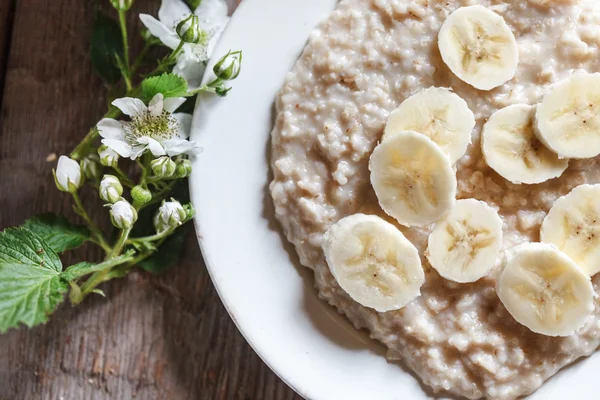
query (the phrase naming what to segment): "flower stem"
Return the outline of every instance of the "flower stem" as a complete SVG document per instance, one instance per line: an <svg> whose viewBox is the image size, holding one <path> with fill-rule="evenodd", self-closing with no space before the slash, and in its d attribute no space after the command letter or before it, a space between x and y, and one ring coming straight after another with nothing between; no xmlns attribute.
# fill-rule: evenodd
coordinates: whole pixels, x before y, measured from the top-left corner
<svg viewBox="0 0 600 400"><path fill-rule="evenodd" d="M72 159L79 160L84 156L86 150L97 137L99 134L98 130L96 126L93 126L87 134L83 139L71 153L70 156ZM121 113L119 109L112 107L102 118L117 118Z"/></svg>
<svg viewBox="0 0 600 400"><path fill-rule="evenodd" d="M153 195L152 200L148 203L145 205L147 206L155 204L161 202L166 196L173 188L177 181L172 181L167 185L159 191L154 194Z"/></svg>
<svg viewBox="0 0 600 400"><path fill-rule="evenodd" d="M73 199L77 207L77 211L86 222L92 234L95 243L97 243L106 253L110 253L112 249L111 248L104 238L100 230L95 223L90 217L86 211L77 192L72 192Z"/></svg>
<svg viewBox="0 0 600 400"><path fill-rule="evenodd" d="M147 77L157 75L166 71L166 68L177 61L177 57L180 53L184 46L185 42L182 40L174 51L160 62L158 66L152 71L144 76Z"/></svg>
<svg viewBox="0 0 600 400"><path fill-rule="evenodd" d="M88 294L92 292L97 286L107 280L109 276L110 268L109 268L99 271L91 275L91 277L82 285L81 290L81 295L80 302ZM105 262L110 262L110 260L117 258L120 254L126 242L131 231L131 229L123 229L114 247L107 257Z"/></svg>
<svg viewBox="0 0 600 400"><path fill-rule="evenodd" d="M146 41L141 51L131 67L131 71L130 71L132 75L139 69L142 64L150 49L153 45L153 43L149 41Z"/></svg>
<svg viewBox="0 0 600 400"><path fill-rule="evenodd" d="M132 238L127 241L127 244L131 244L143 242L153 242L165 238L171 234L172 234L175 229L176 228L171 228L163 231L159 233L149 236L137 238Z"/></svg>
<svg viewBox="0 0 600 400"><path fill-rule="evenodd" d="M118 11L123 44L124 54L124 71L123 75L127 89L128 93L132 91L131 74L131 68L129 54L129 48L127 28L126 21L126 12L122 10Z"/></svg>
<svg viewBox="0 0 600 400"><path fill-rule="evenodd" d="M116 174L120 179L123 184L132 189L135 185L135 183L130 179L127 176L117 165L112 167Z"/></svg>

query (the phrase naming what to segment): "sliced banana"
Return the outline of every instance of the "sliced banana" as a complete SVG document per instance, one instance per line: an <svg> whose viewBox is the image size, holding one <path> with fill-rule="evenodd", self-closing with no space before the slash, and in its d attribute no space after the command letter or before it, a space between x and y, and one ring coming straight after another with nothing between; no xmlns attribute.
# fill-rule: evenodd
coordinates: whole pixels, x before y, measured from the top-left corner
<svg viewBox="0 0 600 400"><path fill-rule="evenodd" d="M594 309L594 300L595 294L590 279L568 256L561 252L553 245L541 243L528 243L517 246L507 253L503 269L498 277L496 291L503 304L516 321L525 326L534 332L549 336L568 336L581 328Z"/></svg>
<svg viewBox="0 0 600 400"><path fill-rule="evenodd" d="M447 88L435 87L430 87L406 99L390 114L385 127L383 141L391 134L402 131L413 131L424 134L435 142L449 157L452 164L464 155L468 146L471 142L471 134L475 125L475 119L465 100Z"/></svg>
<svg viewBox="0 0 600 400"><path fill-rule="evenodd" d="M569 256L590 276L600 272L600 185L582 185L575 188L568 194L556 200L542 224L541 229L541 241L553 244Z"/></svg>
<svg viewBox="0 0 600 400"><path fill-rule="evenodd" d="M371 174L371 182L380 204L384 211L405 226L423 226L428 225L443 217L454 204L455 200L457 183L454 171L448 158L434 142L426 136L412 131L402 131L393 135L378 145L374 150L370 158L369 167Z"/></svg>
<svg viewBox="0 0 600 400"><path fill-rule="evenodd" d="M487 164L500 175L513 183L536 184L560 176L568 166L568 159L561 159L554 153L547 148L539 141L534 132L534 123L535 107L524 104L515 104L502 109L494 113L485 124L482 131L482 151Z"/></svg>
<svg viewBox="0 0 600 400"><path fill-rule="evenodd" d="M476 5L458 9L448 16L441 28L438 38L438 45L443 61L458 78L479 90L490 90L499 86L512 79L516 72L519 58L519 54L516 41L512 31L501 16L482 6Z"/></svg>
<svg viewBox="0 0 600 400"><path fill-rule="evenodd" d="M444 278L460 283L473 282L487 275L496 263L502 243L502 221L496 211L485 203L474 199L464 199L457 202L445 219L437 223L428 240L428 248L426 252L426 256L433 268Z"/></svg>
<svg viewBox="0 0 600 400"><path fill-rule="evenodd" d="M400 309L420 294L420 289L424 281L424 274L417 249L396 227L377 216L361 214L355 214L342 219L335 224L325 233L322 245L328 266L339 285L359 304L382 312Z"/></svg>
<svg viewBox="0 0 600 400"><path fill-rule="evenodd" d="M585 73L577 73L553 86L549 93L545 95L537 107L535 122L535 132L539 139L550 149L556 153L562 158L591 158L600 154L600 73L589 74Z"/></svg>

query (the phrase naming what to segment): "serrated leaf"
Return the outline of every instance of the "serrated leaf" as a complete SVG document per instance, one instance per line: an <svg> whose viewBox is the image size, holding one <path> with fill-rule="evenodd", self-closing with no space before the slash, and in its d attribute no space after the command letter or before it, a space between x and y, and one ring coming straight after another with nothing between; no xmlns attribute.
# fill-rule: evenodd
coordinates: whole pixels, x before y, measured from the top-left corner
<svg viewBox="0 0 600 400"><path fill-rule="evenodd" d="M170 236L164 242L153 255L142 261L137 265L141 268L149 272L156 274L163 272L173 265L177 263L181 258L185 242L185 238L187 230L187 226L183 226L179 228Z"/></svg>
<svg viewBox="0 0 600 400"><path fill-rule="evenodd" d="M120 28L117 21L97 11L92 28L90 57L92 65L96 73L105 81L112 84L118 82L122 76L116 62L117 58L123 59L124 55L123 45Z"/></svg>
<svg viewBox="0 0 600 400"><path fill-rule="evenodd" d="M66 250L76 248L80 246L90 238L90 232L86 227L71 224L66 218L55 214L49 213L33 217L25 222L24 227L32 231L42 238L55 252L60 253Z"/></svg>
<svg viewBox="0 0 600 400"><path fill-rule="evenodd" d="M141 84L144 101L150 101L157 93L162 93L165 98L172 97L183 97L187 95L188 86L186 80L182 77L176 74L170 73L166 73L161 75L144 79Z"/></svg>
<svg viewBox="0 0 600 400"><path fill-rule="evenodd" d="M68 284L60 278L62 264L58 256L42 238L26 228L10 228L0 233L0 332L4 332L22 322L29 327L46 322L49 314L55 310L59 303L63 301Z"/></svg>

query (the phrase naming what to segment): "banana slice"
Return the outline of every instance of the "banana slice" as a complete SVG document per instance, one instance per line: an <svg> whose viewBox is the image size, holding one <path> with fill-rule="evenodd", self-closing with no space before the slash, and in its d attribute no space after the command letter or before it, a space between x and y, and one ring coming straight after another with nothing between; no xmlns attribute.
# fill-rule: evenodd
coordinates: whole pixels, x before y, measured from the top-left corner
<svg viewBox="0 0 600 400"><path fill-rule="evenodd" d="M577 73L553 86L549 93L545 95L537 107L535 122L535 132L539 139L550 149L556 153L562 158L591 158L600 154L600 73L589 74L585 73Z"/></svg>
<svg viewBox="0 0 600 400"><path fill-rule="evenodd" d="M485 203L474 199L458 200L446 218L436 224L428 239L428 248L426 252L426 256L433 268L443 277L449 280L461 283L474 282L487 275L496 263L502 243L502 221L496 211Z"/></svg>
<svg viewBox="0 0 600 400"><path fill-rule="evenodd" d="M503 304L516 321L525 326L534 332L549 336L568 336L581 328L594 309L594 300L595 294L590 279L568 256L561 252L553 245L541 243L525 243L512 249L505 257L504 268L498 277L496 291Z"/></svg>
<svg viewBox="0 0 600 400"><path fill-rule="evenodd" d="M457 9L447 17L442 26L438 36L438 45L443 61L457 77L477 89L484 90L490 90L499 86L512 79L516 72L519 56L516 40L512 32L502 17L483 6L476 5Z"/></svg>
<svg viewBox="0 0 600 400"><path fill-rule="evenodd" d="M383 141L391 134L402 131L413 131L424 134L435 142L449 157L452 164L464 155L468 146L471 142L471 134L475 125L475 119L473 113L463 99L448 88L430 87L406 99L390 114L385 127Z"/></svg>
<svg viewBox="0 0 600 400"><path fill-rule="evenodd" d="M425 135L410 131L396 133L378 145L374 150L370 158L369 168L371 172L371 182L381 206L386 213L393 217L400 223L407 226L425 226L441 218L453 206L455 201L457 181L449 159L437 145Z"/></svg>
<svg viewBox="0 0 600 400"><path fill-rule="evenodd" d="M542 224L541 229L541 241L553 244L569 256L590 276L600 272L600 185L582 185L575 188L568 194L556 200Z"/></svg>
<svg viewBox="0 0 600 400"><path fill-rule="evenodd" d="M561 159L541 143L535 135L533 126L536 107L524 104L515 104L502 109L494 113L485 124L482 131L482 152L488 165L504 178L514 183L536 184L560 176L568 166L568 159Z"/></svg>
<svg viewBox="0 0 600 400"><path fill-rule="evenodd" d="M376 216L361 214L355 214L342 219L335 224L325 233L322 245L328 266L339 285L357 302L364 306L372 308L380 312L400 309L420 294L420 290L425 278L418 252L414 245L393 225Z"/></svg>

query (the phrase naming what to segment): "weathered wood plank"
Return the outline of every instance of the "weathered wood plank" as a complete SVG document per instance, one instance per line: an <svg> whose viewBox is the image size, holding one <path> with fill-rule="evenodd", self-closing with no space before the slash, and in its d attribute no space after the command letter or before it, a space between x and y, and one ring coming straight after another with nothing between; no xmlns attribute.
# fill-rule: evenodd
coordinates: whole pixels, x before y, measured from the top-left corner
<svg viewBox="0 0 600 400"><path fill-rule="evenodd" d="M9 40L12 29L12 25L14 14L14 10L15 0L3 0L0 4L0 92L1 94L4 82L5 68L9 52Z"/></svg>
<svg viewBox="0 0 600 400"><path fill-rule="evenodd" d="M262 362L242 338L221 304L207 274L194 238L190 234L183 262L169 273L158 277L137 272L122 280L104 286L108 299L90 298L76 309L64 305L48 324L31 330L21 328L0 337L0 399L126 399L136 397L142 399L299 399ZM67 153L103 112L105 102L103 86L92 73L88 59L88 37L92 19L93 1L54 0L17 0L0 119L0 229L23 222L31 214L47 211L64 212L74 219L68 199L55 190L50 171L53 164L46 161L47 155ZM64 261L87 259L96 260L100 255L95 249L85 248ZM136 11L157 9L158 1L136 2ZM100 204L95 204L93 215L106 215Z"/></svg>

